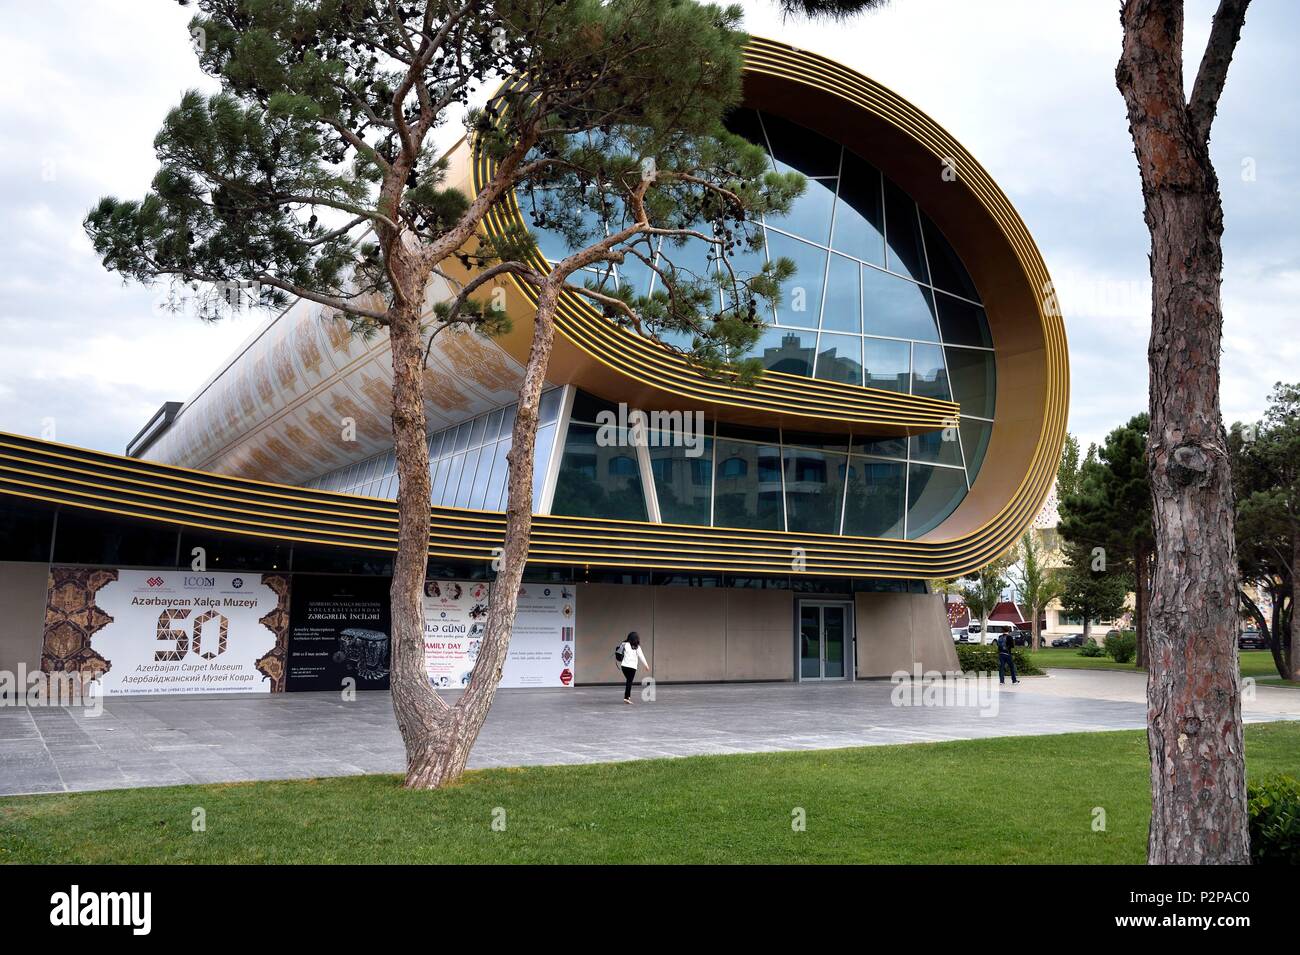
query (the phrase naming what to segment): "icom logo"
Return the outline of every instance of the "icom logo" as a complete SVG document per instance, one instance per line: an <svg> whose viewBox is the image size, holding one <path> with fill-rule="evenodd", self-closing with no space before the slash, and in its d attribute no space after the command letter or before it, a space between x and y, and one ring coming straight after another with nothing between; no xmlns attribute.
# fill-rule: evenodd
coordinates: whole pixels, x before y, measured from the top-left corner
<svg viewBox="0 0 1300 955"><path fill-rule="evenodd" d="M210 588L215 587L216 582L214 577L208 576L187 576L183 579L185 587L200 588Z"/></svg>

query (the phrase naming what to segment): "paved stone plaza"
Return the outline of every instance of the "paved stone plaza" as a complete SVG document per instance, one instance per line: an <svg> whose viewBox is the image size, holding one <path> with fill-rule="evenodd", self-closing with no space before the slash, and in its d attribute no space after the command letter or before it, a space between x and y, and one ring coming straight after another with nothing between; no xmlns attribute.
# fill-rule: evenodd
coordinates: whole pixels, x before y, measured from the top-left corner
<svg viewBox="0 0 1300 955"><path fill-rule="evenodd" d="M625 706L616 687L501 691L470 761L472 767L575 763L712 754L816 749L990 737L1143 728L1145 675L1110 671L1057 670L1049 677L1029 678L999 695L996 715L982 716L976 706L893 706L889 682L659 686L656 702ZM348 703L326 693L174 698L112 698L96 718L79 708L0 708L0 795L234 781L400 772L404 760L387 693L373 692ZM1260 687L1245 709L1248 721L1300 718L1300 690Z"/></svg>

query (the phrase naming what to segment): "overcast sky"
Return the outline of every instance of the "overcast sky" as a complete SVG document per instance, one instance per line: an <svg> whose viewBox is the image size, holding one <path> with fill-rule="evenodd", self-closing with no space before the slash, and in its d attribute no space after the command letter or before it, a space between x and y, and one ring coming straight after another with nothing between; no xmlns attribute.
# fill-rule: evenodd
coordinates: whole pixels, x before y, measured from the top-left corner
<svg viewBox="0 0 1300 955"><path fill-rule="evenodd" d="M256 315L211 326L156 308L157 292L123 283L102 269L81 229L82 217L102 194L140 197L156 171L151 142L167 110L187 88L212 86L197 69L185 27L190 12L167 0L0 1L0 332L0 431L52 435L60 441L117 452L165 400L184 400L257 325ZM1149 287L1138 175L1113 74L1120 43L1117 3L1112 0L897 0L890 8L846 24L809 24L782 19L772 2L747 2L748 30L828 55L886 84L937 119L985 165L1025 219L1057 284L1067 324L1073 377L1070 429L1088 443L1145 407ZM1215 123L1212 147L1225 202L1224 410L1228 421L1259 417L1273 381L1300 379L1295 329L1300 280L1296 144L1300 142L1296 49L1300 48L1300 4L1259 0L1252 7ZM1203 48L1215 2L1188 2L1188 85Z"/></svg>

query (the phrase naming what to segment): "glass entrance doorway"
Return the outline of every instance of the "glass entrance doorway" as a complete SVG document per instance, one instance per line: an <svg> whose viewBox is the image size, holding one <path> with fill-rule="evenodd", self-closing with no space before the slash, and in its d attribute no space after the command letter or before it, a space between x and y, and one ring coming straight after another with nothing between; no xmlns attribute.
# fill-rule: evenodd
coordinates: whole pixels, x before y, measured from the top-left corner
<svg viewBox="0 0 1300 955"><path fill-rule="evenodd" d="M798 633L799 677L801 681L846 679L851 658L852 638L853 604L849 602L815 600L800 600Z"/></svg>

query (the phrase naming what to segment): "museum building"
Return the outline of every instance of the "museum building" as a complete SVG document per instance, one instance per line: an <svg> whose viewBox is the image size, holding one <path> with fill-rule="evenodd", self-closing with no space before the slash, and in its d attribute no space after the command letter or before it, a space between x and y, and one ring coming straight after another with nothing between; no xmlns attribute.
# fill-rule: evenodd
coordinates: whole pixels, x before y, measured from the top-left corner
<svg viewBox="0 0 1300 955"><path fill-rule="evenodd" d="M943 600L926 582L969 572L1009 549L1030 524L1051 487L1067 420L1068 373L1065 334L1044 264L1021 219L981 165L928 116L870 79L818 55L754 38L745 55L745 105L729 117L729 128L765 148L775 170L802 172L809 186L788 214L763 221L764 256L794 260L799 307L782 299L753 353L767 369L755 386L739 388L695 370L678 351L610 322L577 297L562 303L537 440L533 538L525 586L555 602L559 684L531 675L512 685L613 683L612 644L636 629L659 681L843 680L957 665ZM372 627L354 627L341 666L366 669L354 634L381 634L396 523L394 459L388 410L392 374L386 338L354 336L343 319L301 301L270 319L185 402L165 404L120 456L13 435L0 435L0 669L112 668L95 637L126 618L95 595L122 588L116 607L140 607L150 660L165 632L167 653L210 660L229 642L221 604L243 607L274 637L246 678L272 690L320 687L292 677L295 634L313 633L302 607L325 608L349 600L370 606ZM482 591L501 537L511 423L530 336L531 290L511 279L505 293L514 328L495 340L469 332L439 334L429 355L425 392L431 462L430 579ZM690 440L597 441L602 422L626 423L629 408L652 413L651 421L697 423ZM472 196L489 170L465 141L451 152L452 180ZM177 596L210 579L217 603L185 603L168 630L149 588ZM515 196L488 219L489 230L529 222L530 197ZM651 269L614 267L602 279L653 292ZM537 229L539 257L562 256L563 238ZM205 555L207 576L193 577L195 547ZM431 301L451 294L441 278L428 290ZM701 247L697 270L713 268Z"/></svg>

